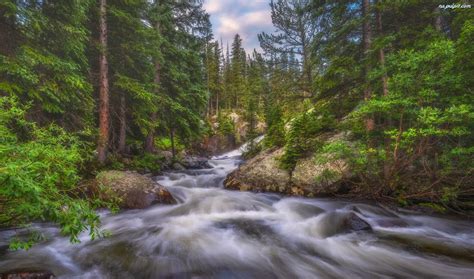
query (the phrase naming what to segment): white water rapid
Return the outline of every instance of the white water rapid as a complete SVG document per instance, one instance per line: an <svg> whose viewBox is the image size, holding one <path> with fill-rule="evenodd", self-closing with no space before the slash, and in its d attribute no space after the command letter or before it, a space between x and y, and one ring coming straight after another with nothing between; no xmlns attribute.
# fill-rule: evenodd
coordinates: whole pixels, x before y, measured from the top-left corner
<svg viewBox="0 0 474 279"><path fill-rule="evenodd" d="M426 216L412 213L401 214L373 205L325 199L311 199L288 197L271 194L229 191L223 189L223 181L228 173L235 169L241 161L238 150L208 160L213 169L170 172L155 178L159 183L167 187L178 201L178 205L157 205L145 210L129 210L117 214L101 213L102 227L112 233L110 237L92 241L83 233L80 244L70 244L68 238L60 236L57 228L49 224L35 224L49 239L27 251L7 251L6 247L13 232L8 230L0 231L0 273L12 270L50 270L60 278L303 278L474 278L474 223L453 218Z"/></svg>

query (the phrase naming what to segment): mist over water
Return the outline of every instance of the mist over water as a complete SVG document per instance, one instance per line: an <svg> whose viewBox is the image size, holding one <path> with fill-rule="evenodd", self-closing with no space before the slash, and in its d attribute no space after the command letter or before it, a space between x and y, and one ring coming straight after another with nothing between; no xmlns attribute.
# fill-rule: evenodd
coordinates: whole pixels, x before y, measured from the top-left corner
<svg viewBox="0 0 474 279"><path fill-rule="evenodd" d="M108 238L90 241L86 233L82 235L80 244L70 244L68 238L61 237L57 228L51 225L41 224L35 225L50 239L26 251L7 252L6 247L13 231L0 231L0 273L17 269L35 269L50 270L61 278L472 278L474 271L474 222L410 214L401 214L373 205L352 203L327 199L286 198L278 195L223 190L224 177L241 163L238 150L210 159L213 169L171 172L156 178L157 182L167 187L178 201L178 205L158 205L145 210L132 210L113 215L106 212L101 213L103 228L112 233Z"/></svg>

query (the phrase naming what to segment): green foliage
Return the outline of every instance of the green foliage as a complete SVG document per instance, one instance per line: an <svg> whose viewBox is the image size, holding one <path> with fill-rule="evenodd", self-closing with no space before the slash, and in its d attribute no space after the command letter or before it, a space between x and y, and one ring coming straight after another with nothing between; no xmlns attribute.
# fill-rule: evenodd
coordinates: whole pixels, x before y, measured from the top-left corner
<svg viewBox="0 0 474 279"><path fill-rule="evenodd" d="M160 137L155 140L157 148L160 150L165 151L171 151L172 147L172 142L170 138L168 137ZM178 152L182 151L186 149L186 147L179 138L175 138L174 141L174 147L177 152Z"/></svg>
<svg viewBox="0 0 474 279"><path fill-rule="evenodd" d="M457 196L469 192L470 182L473 178L473 174L474 114L474 100L456 63L462 54L465 46L446 39L439 39L430 42L422 49L405 49L389 56L387 68L390 74L389 88L390 94L386 96L376 96L361 105L351 115L350 126L352 131L361 138L365 138L370 144L358 147L358 153L367 154L366 159L369 163L366 167L356 169L360 177L369 185L383 185L382 193L387 195L396 193L402 197L415 197L430 188L430 201L454 202ZM370 114L380 121L373 132L366 134L364 122Z"/></svg>
<svg viewBox="0 0 474 279"><path fill-rule="evenodd" d="M31 103L36 110L34 118L43 125L56 120L61 125L71 130L78 130L88 125L93 107L91 92L93 88L87 78L87 59L85 50L87 45L88 31L85 26L87 10L90 2L86 0L82 3L76 1L56 2L42 2L40 9L33 3L18 3L18 1L6 1L0 5L0 9L4 9L4 5L9 5L17 19L23 19L10 25L18 27L14 31L14 40L9 44L12 49L0 49L0 92L4 95L17 96L19 101L24 104Z"/></svg>
<svg viewBox="0 0 474 279"><path fill-rule="evenodd" d="M285 152L280 160L281 164L281 167L287 170L291 173L294 169L298 160L315 151L320 147L321 143L318 137L321 133L330 129L332 124L331 117L328 115L318 114L315 109L311 109L293 118L289 124L289 129L286 136Z"/></svg>
<svg viewBox="0 0 474 279"><path fill-rule="evenodd" d="M320 185L328 185L333 181L338 178L339 174L340 175L336 170L332 170L328 168L324 169L323 170L319 175L315 177L315 182L319 184Z"/></svg>
<svg viewBox="0 0 474 279"><path fill-rule="evenodd" d="M285 132L283 116L281 110L281 108L277 106L274 106L267 109L266 117L267 131L264 142L267 147L271 147L275 146L280 147L285 144Z"/></svg>
<svg viewBox="0 0 474 279"><path fill-rule="evenodd" d="M245 51L242 46L242 40L239 34L236 34L232 44L230 70L231 75L230 78L230 89L231 103L233 108L237 108L241 105L242 97L246 92L247 88L246 87L245 72L246 74L246 59L247 59Z"/></svg>
<svg viewBox="0 0 474 279"><path fill-rule="evenodd" d="M171 148L171 142L170 138L166 137L161 137L156 139L156 143L157 147L161 150L170 150Z"/></svg>
<svg viewBox="0 0 474 279"><path fill-rule="evenodd" d="M99 26L99 5L94 1L7 1L0 1L0 37L3 42L0 46L0 149L0 226L22 226L34 221L51 221L59 224L63 232L76 242L78 233L87 229L94 238L100 233L97 227L99 220L93 209L102 204L98 201L78 198L84 196L76 187L82 176L87 177L97 171L92 150L96 143L96 119L94 110L107 111L96 102L95 92L99 96L99 54L105 54L108 64L110 132L108 168L123 169L131 167L157 171L160 167L158 156L143 153L143 143L149 134L170 137L162 149L181 150L204 133L206 127L202 119L208 96L204 84L203 58L205 42L211 39L209 17L204 11L202 1L155 1L137 0L129 1L113 0L107 1L106 11L107 31L107 47L97 46ZM23 239L19 242L11 242L14 248L27 247L35 240ZM130 162L127 157L135 158Z"/></svg>
<svg viewBox="0 0 474 279"><path fill-rule="evenodd" d="M107 158L107 168L113 169L116 170L124 170L126 167L122 160L122 157L117 154L113 154Z"/></svg>
<svg viewBox="0 0 474 279"><path fill-rule="evenodd" d="M419 206L421 206L425 207L430 208L436 212L443 213L447 212L446 211L446 208L443 207L438 204L432 203L420 203Z"/></svg>
<svg viewBox="0 0 474 279"><path fill-rule="evenodd" d="M52 221L59 224L63 234L70 236L71 241L78 241L77 235L84 230L88 230L93 239L100 235L98 217L91 202L77 198L77 192L76 185L80 178L78 174L78 166L82 163L81 144L76 137L53 125L43 128L39 128L33 123L25 120L25 108L19 105L15 98L4 97L0 98L0 184L0 226L20 226L28 224L33 221L44 220ZM13 247L23 247L15 243Z"/></svg>
<svg viewBox="0 0 474 279"><path fill-rule="evenodd" d="M18 235L13 238L10 242L9 245L9 249L14 251L17 250L27 250L29 249L35 244L45 240L45 237L39 232L34 230L28 229L27 230L23 235Z"/></svg>
<svg viewBox="0 0 474 279"><path fill-rule="evenodd" d="M248 147L247 151L245 151L242 155L243 158L247 160L252 158L259 154L263 149L263 145L260 141L260 143L253 143L252 141Z"/></svg>
<svg viewBox="0 0 474 279"><path fill-rule="evenodd" d="M163 158L155 154L147 153L143 154L145 155L138 156L133 159L130 165L134 169L141 171L143 171L155 173L159 172L161 169L160 161L161 162Z"/></svg>
<svg viewBox="0 0 474 279"><path fill-rule="evenodd" d="M369 149L364 143L355 141L349 141L346 139L340 139L324 143L320 149L319 149L315 158L315 163L321 165L338 161L344 162L344 164L348 164L350 171L361 175L373 175L368 173L370 161L369 158L373 155L373 150Z"/></svg>
<svg viewBox="0 0 474 279"><path fill-rule="evenodd" d="M258 35L261 47L268 53L274 55L280 55L282 59L283 68L288 65L288 54L296 54L301 56L301 71L299 74L299 80L300 90L307 91L311 85L313 76L313 68L312 66L314 53L310 51L312 44L316 43L317 32L318 28L317 26L318 22L313 19L311 7L311 1L307 0L278 0L270 2L272 18L272 22L276 30L275 34L262 33Z"/></svg>
<svg viewBox="0 0 474 279"><path fill-rule="evenodd" d="M234 123L232 119L229 115L219 114L218 117L218 133L222 135L233 135L235 134L235 130Z"/></svg>

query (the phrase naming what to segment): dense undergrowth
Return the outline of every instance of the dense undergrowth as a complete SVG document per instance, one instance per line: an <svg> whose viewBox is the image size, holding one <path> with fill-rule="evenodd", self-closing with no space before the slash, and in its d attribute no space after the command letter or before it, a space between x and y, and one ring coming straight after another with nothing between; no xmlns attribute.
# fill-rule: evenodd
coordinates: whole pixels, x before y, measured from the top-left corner
<svg viewBox="0 0 474 279"><path fill-rule="evenodd" d="M60 224L62 233L70 236L72 241L78 241L78 234L84 230L88 230L93 238L102 235L98 228L99 219L94 210L99 206L107 206L98 200L84 199L82 194L76 186L80 179L80 172L82 164L86 162L92 154L88 153L91 149L87 144L79 140L79 136L67 133L61 128L53 124L46 127L40 127L25 118L25 108L18 104L16 98L0 98L0 158L2 159L0 167L0 227L10 226L21 227L28 226L31 220L52 221ZM12 242L12 248L27 248L39 237L33 233L29 238Z"/></svg>

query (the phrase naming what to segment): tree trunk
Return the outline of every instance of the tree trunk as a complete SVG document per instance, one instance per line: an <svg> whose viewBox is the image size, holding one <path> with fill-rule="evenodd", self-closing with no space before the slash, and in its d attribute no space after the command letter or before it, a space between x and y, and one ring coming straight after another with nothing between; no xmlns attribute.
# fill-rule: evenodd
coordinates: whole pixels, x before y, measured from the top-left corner
<svg viewBox="0 0 474 279"><path fill-rule="evenodd" d="M153 153L156 151L155 144L155 128L150 128L146 137L145 140L144 148L145 152L149 153ZM157 118L156 113L157 112L153 112L150 117L151 122L155 122Z"/></svg>
<svg viewBox="0 0 474 279"><path fill-rule="evenodd" d="M150 121L151 121L153 126L149 130L145 140L145 144L144 148L145 152L152 153L156 152L155 143L155 129L154 125L157 120L157 111L153 111L150 117ZM157 87L160 83L160 64L156 61L155 68L155 77L154 82ZM160 90L156 89L156 94L158 94Z"/></svg>
<svg viewBox="0 0 474 279"><path fill-rule="evenodd" d="M148 132L148 135L146 136L144 150L145 148L145 152L152 153L156 152L155 143L155 129L153 125ZM157 89L156 90L155 94L159 94L159 89L158 89L161 82L161 65L159 61L155 61L155 75L154 82ZM153 111L150 117L150 119L153 124L154 125L157 120L157 112ZM160 33L160 25L158 21L156 24L156 32Z"/></svg>
<svg viewBox="0 0 474 279"><path fill-rule="evenodd" d="M15 16L6 16L6 9L0 9L0 54L3 55L8 56L13 54L16 45L20 44L20 39L15 29Z"/></svg>
<svg viewBox="0 0 474 279"><path fill-rule="evenodd" d="M435 24L435 29L440 32L442 31L442 20L441 13L439 7L436 7L434 12L435 14L435 19L434 26Z"/></svg>
<svg viewBox="0 0 474 279"><path fill-rule="evenodd" d="M206 114L207 118L210 118L211 114L212 116L213 106L213 100L212 96L208 90L209 95L209 99L208 103L207 110Z"/></svg>
<svg viewBox="0 0 474 279"><path fill-rule="evenodd" d="M379 61L380 65L383 70L382 81L383 95L386 96L388 95L388 79L387 74L385 70L385 51L383 47L382 46L379 50ZM377 27L379 35L379 37L383 36L383 32L382 17L381 11L377 10Z"/></svg>
<svg viewBox="0 0 474 279"><path fill-rule="evenodd" d="M144 145L145 152L152 153L156 152L155 143L155 129L153 125L149 130L145 140L145 147ZM160 63L156 62L155 67L155 77L154 82L157 87L160 83L160 73L161 67ZM157 112L153 111L150 117L151 122L154 124L157 120ZM157 89L155 94L159 94L159 90Z"/></svg>
<svg viewBox="0 0 474 279"><path fill-rule="evenodd" d="M384 145L386 157L387 157L384 162L384 170L383 168L384 175L384 179L388 184L391 177L391 165L387 155L391 153L391 141L390 136L384 135ZM380 65L383 70L383 74L381 78L383 94L384 96L388 96L389 93L388 88L388 78L385 69L385 52L383 46L379 50L379 61ZM378 36L381 37L383 36L383 29L382 12L379 7L376 11L377 27ZM392 122L389 115L385 122L385 129L390 128Z"/></svg>
<svg viewBox="0 0 474 279"><path fill-rule="evenodd" d="M303 86L305 91L307 92L307 93L303 95L306 96L306 94L310 94L310 96L312 96L311 92L312 80L312 73L311 68L310 57L308 48L309 48L307 40L305 27L304 25L300 23L301 48L302 52L303 65L303 69L302 69L305 82L304 86Z"/></svg>
<svg viewBox="0 0 474 279"><path fill-rule="evenodd" d="M370 100L372 95L372 90L370 84L369 77L369 73L371 69L370 65L369 56L369 52L371 47L372 39L372 31L370 21L370 0L363 0L362 4L363 24L363 48L365 59L365 79L364 100L366 101ZM369 116L371 117L367 117L365 125L366 125L366 130L369 132L373 130L375 125L373 116Z"/></svg>
<svg viewBox="0 0 474 279"><path fill-rule="evenodd" d="M175 143L174 136L174 128L171 128L170 131L170 138L172 150L172 158L174 159L176 155Z"/></svg>
<svg viewBox="0 0 474 279"><path fill-rule="evenodd" d="M217 92L216 95L216 103L215 114L213 115L217 115L219 110L219 92Z"/></svg>
<svg viewBox="0 0 474 279"><path fill-rule="evenodd" d="M98 162L103 163L106 161L109 142L109 124L110 120L109 109L109 86L108 73L107 50L107 39L106 4L106 0L100 0L100 58L99 65L100 69L99 110L99 137L97 150L98 156Z"/></svg>
<svg viewBox="0 0 474 279"><path fill-rule="evenodd" d="M206 79L207 93L209 94L209 98L207 112L207 117L209 118L212 114L212 107L213 97L210 91L210 77L209 58L209 47L208 42L206 42L205 49L206 70Z"/></svg>
<svg viewBox="0 0 474 279"><path fill-rule="evenodd" d="M118 152L122 154L125 153L126 145L126 101L123 91L120 99L120 103L119 120L120 124L119 133L118 148Z"/></svg>

